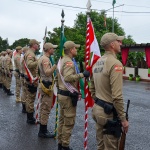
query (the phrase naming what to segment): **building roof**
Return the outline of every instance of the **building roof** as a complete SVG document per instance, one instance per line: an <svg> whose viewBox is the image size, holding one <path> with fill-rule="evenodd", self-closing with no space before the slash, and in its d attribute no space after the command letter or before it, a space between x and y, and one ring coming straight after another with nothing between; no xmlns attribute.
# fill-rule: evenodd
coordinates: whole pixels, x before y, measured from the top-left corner
<svg viewBox="0 0 150 150"><path fill-rule="evenodd" d="M142 43L140 44L126 44L121 46L121 48L141 48L150 47L150 43Z"/></svg>

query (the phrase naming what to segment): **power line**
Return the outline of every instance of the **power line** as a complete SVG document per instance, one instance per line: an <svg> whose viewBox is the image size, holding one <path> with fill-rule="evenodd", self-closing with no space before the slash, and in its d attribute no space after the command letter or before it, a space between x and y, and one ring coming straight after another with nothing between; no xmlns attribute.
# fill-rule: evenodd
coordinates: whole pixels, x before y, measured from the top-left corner
<svg viewBox="0 0 150 150"><path fill-rule="evenodd" d="M137 7L150 8L150 7L146 6L131 5L125 4L124 4L125 6L134 7L132 6ZM91 0L94 1L99 2L112 4L113 3L109 2L98 0ZM120 3L115 3L118 4Z"/></svg>
<svg viewBox="0 0 150 150"><path fill-rule="evenodd" d="M35 2L27 0L17 0L19 1L33 4L39 5L42 6L40 5L47 7L55 8L59 9L63 9L58 6L51 6L46 4L42 4ZM75 11L79 11L77 9L75 10L76 9L66 8L68 10Z"/></svg>
<svg viewBox="0 0 150 150"><path fill-rule="evenodd" d="M26 0L28 1L36 3L39 3L53 5L61 7L59 6L63 7L62 6L64 7L78 9L88 9L86 8L74 6L65 5L56 3L49 2L36 0ZM115 12L128 13L140 13L144 14L145 13L150 13L150 12L135 12L121 11L113 11ZM112 8L109 9L105 10L107 12L113 12L109 10L112 9ZM104 10L92 9L91 10L101 11L105 11ZM115 8L120 6L118 6L114 7ZM124 5L119 5L121 6L125 5L123 4Z"/></svg>
<svg viewBox="0 0 150 150"><path fill-rule="evenodd" d="M86 9L87 11L87 8L74 6L65 5L56 3L49 2L36 0L26 0L28 1L38 3L46 4L59 6L68 7L68 8L71 7L69 8L82 9ZM101 11L105 11L103 10L93 9L90 10ZM110 9L105 10L106 11L113 9L114 8L110 8ZM117 7L113 7L116 8L121 6L115 6ZM122 6L125 4L121 5Z"/></svg>
<svg viewBox="0 0 150 150"><path fill-rule="evenodd" d="M88 9L86 8L74 6L72 6L60 4L50 2L35 0L37 1L33 0L29 0L27 1L37 2L41 3L54 5L59 6L68 7L73 8L84 9Z"/></svg>

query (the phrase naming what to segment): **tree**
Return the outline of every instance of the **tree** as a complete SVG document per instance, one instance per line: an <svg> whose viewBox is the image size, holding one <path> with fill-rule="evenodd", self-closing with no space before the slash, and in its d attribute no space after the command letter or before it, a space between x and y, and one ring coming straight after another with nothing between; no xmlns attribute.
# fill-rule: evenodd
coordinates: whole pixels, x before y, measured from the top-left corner
<svg viewBox="0 0 150 150"><path fill-rule="evenodd" d="M28 45L29 43L29 39L25 38L21 38L23 39L15 40L15 42L10 46L9 47L10 49L14 49L18 46L24 47Z"/></svg>
<svg viewBox="0 0 150 150"><path fill-rule="evenodd" d="M1 36L0 38L0 52L3 51L7 51L5 50L9 47L8 40L8 39L3 40Z"/></svg>
<svg viewBox="0 0 150 150"><path fill-rule="evenodd" d="M78 51L78 55L76 59L81 62L85 61L84 60L85 49L86 31L87 18L86 14L80 13L78 15L77 13L77 18L76 18L74 26L72 28L67 26L65 26L64 30L65 36L67 40L71 40L75 42L80 44L81 46L80 50ZM112 19L113 18L109 17L106 19L107 25L107 30L106 27L104 25L104 16L105 12L104 11L100 13L96 12L97 11L93 11L90 13L90 17L93 23L94 28L96 37L97 37L98 41L101 39L102 35L106 33L107 32L111 32L112 28ZM53 43L59 45L60 41L60 26L59 28L55 28L54 27L53 32L48 32L49 38L48 40ZM115 33L119 35L125 35L125 33L123 29L118 22L118 21L116 18L114 21L114 25ZM134 41L130 35L128 35L123 42L123 44L130 44L134 43ZM104 51L103 48L101 46L101 52L103 55ZM55 55L57 55L58 57L58 55L57 51Z"/></svg>
<svg viewBox="0 0 150 150"><path fill-rule="evenodd" d="M65 26L64 30L66 39L69 40L74 41L76 43L80 43L81 45L80 50L79 48L78 54L77 61L83 61L84 57L84 50L83 50L85 43L83 46L80 41L84 40L82 36L83 35L79 35L77 34L78 30L77 29L66 26ZM51 43L59 45L60 43L60 37L61 29L59 28L55 28L54 27L53 32L48 31L50 32L48 32L48 36L46 40L47 42L51 42ZM59 57L59 46L55 52L55 59L58 59Z"/></svg>

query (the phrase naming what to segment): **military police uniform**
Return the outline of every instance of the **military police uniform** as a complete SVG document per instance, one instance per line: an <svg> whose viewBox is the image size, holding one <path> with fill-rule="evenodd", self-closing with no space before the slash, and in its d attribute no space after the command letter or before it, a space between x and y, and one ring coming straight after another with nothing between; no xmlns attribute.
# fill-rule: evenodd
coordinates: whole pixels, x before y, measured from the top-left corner
<svg viewBox="0 0 150 150"><path fill-rule="evenodd" d="M97 150L117 150L119 145L119 141L121 133L120 121L119 120L123 121L126 120L124 110L124 106L122 92L122 88L123 84L122 77L123 67L121 63L117 58L115 53L111 51L106 51L104 55L99 59L93 67L92 70L92 76L90 90L93 98L95 99L95 103L92 110L92 116L96 123L96 131L97 145ZM108 44L116 40L121 40L124 38L118 36L113 33L113 34L109 35L104 38L102 36L101 43L102 47L106 43ZM114 129L113 123L115 124L115 128Z"/></svg>
<svg viewBox="0 0 150 150"><path fill-rule="evenodd" d="M58 140L59 146L58 144L58 149L61 149L61 145L63 150L71 150L71 148L69 148L70 139L72 130L74 126L75 122L76 114L76 107L73 103L72 99L71 98L71 94L66 87L63 82L59 73L58 74L58 89L59 87L58 94L58 100L60 107L60 113L58 129ZM65 82L70 83L76 90L78 87L78 85L79 79L84 77L84 74L82 73L77 74L75 68L74 64L71 57L69 55L65 55L62 59L60 65L60 72L63 77ZM67 41L64 45L65 49L70 50L75 47L77 48L80 46L71 41ZM77 98L78 100L78 97Z"/></svg>
<svg viewBox="0 0 150 150"><path fill-rule="evenodd" d="M55 68L56 70L56 66L54 63L53 67L49 59L50 55L49 53L45 53L39 60L38 67L39 67L40 77L39 91L41 95L40 113L40 119L39 117L40 123L40 129L38 135L40 137L53 138L54 136L49 133L47 129L48 120L52 104L53 98L53 91L54 79L54 75L53 75ZM44 46L44 51L47 52L51 49L57 48L57 45L54 45L50 43L46 43Z"/></svg>
<svg viewBox="0 0 150 150"><path fill-rule="evenodd" d="M37 88L38 84L37 82L39 81L31 83L28 76L26 79L26 83L25 83L28 88L27 93L26 103L27 119L27 123L31 124L35 124L35 118L33 117L34 109L34 103L36 96ZM30 47L26 53L24 57L24 61L25 61L27 67L31 73L34 79L35 78L37 77L38 69L37 71L38 65L38 61L35 55L35 50L37 49ZM29 41L30 46L34 45L38 45L40 43L34 39Z"/></svg>
<svg viewBox="0 0 150 150"><path fill-rule="evenodd" d="M5 75L4 79L5 77L4 82L4 84L6 88L7 82L7 75L6 64L8 63L6 63L8 56L9 58L8 53L9 49L6 50L7 55L6 53L4 60L3 58L3 63ZM5 90L6 94L7 92L7 87Z"/></svg>
<svg viewBox="0 0 150 150"><path fill-rule="evenodd" d="M2 68L1 64L2 56L2 51L0 54L0 88L2 88Z"/></svg>
<svg viewBox="0 0 150 150"><path fill-rule="evenodd" d="M4 52L2 50L0 60L0 65L1 77L1 86L3 89L3 71L2 64L2 60L4 56Z"/></svg>
<svg viewBox="0 0 150 150"><path fill-rule="evenodd" d="M26 107L25 103L26 105L27 91L27 87L25 83L26 81L24 77L28 75L27 74L25 70L24 63L24 56L28 49L28 47L23 47L22 51L23 49L23 55L20 60L20 64L21 70L20 69L21 73L21 87L22 91L21 94L22 108L22 113L26 113Z"/></svg>
<svg viewBox="0 0 150 150"><path fill-rule="evenodd" d="M6 80L5 67L5 57L7 56L7 52L5 51L3 52L2 63L2 75L3 89L5 93L6 91Z"/></svg>
<svg viewBox="0 0 150 150"><path fill-rule="evenodd" d="M20 74L20 64L21 54L17 52L17 53L14 58L15 71L14 75L16 79L16 102L21 102L21 97L20 96L21 92L20 94L21 89L21 85ZM16 50L21 50L22 48L23 47L20 46L16 47Z"/></svg>
<svg viewBox="0 0 150 150"><path fill-rule="evenodd" d="M13 51L9 49L7 50L8 56L6 58L5 63L6 77L6 87L7 95L11 95L9 96L14 95L10 90L12 78L13 65L12 62L12 55Z"/></svg>

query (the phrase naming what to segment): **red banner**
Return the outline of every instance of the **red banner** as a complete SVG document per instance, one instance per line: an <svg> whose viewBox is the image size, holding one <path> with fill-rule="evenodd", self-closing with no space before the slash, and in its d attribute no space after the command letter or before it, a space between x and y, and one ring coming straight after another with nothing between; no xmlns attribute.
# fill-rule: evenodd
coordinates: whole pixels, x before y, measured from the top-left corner
<svg viewBox="0 0 150 150"><path fill-rule="evenodd" d="M148 77L150 77L150 47L145 47L146 61L148 68Z"/></svg>
<svg viewBox="0 0 150 150"><path fill-rule="evenodd" d="M125 66L127 62L128 55L129 51L129 48L122 48L121 52L122 58L122 63L124 67L124 72L123 72L125 75Z"/></svg>

